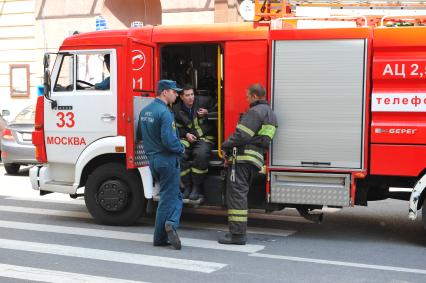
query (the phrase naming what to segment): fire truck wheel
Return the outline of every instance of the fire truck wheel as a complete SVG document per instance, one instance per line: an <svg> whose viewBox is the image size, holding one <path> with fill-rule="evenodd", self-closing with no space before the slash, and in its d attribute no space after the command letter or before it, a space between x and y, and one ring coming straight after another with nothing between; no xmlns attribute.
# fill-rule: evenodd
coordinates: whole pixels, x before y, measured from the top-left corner
<svg viewBox="0 0 426 283"><path fill-rule="evenodd" d="M424 228L426 229L426 198L423 203L422 210L422 220Z"/></svg>
<svg viewBox="0 0 426 283"><path fill-rule="evenodd" d="M137 221L142 214L145 206L145 200L143 194L143 189L141 180L138 174L133 170L127 170L125 165L120 163L107 163L97 168L89 175L86 183L84 197L87 208L97 223L108 225L130 225Z"/></svg>
<svg viewBox="0 0 426 283"><path fill-rule="evenodd" d="M14 175L12 174L17 174L19 172L20 166L19 164L15 164L11 163L12 164L4 164L5 171L9 174Z"/></svg>

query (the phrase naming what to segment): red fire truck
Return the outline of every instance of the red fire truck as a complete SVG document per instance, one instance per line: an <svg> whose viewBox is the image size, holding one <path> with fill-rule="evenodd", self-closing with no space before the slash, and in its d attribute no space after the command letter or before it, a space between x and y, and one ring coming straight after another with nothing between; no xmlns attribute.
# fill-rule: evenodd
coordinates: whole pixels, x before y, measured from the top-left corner
<svg viewBox="0 0 426 283"><path fill-rule="evenodd" d="M426 226L425 200L426 192L426 29L422 26L396 27L343 27L299 28L292 26L294 18L287 23L263 24L243 23L182 26L148 26L127 30L103 31L74 35L65 39L58 52L54 64L49 68L49 55L45 56L45 95L38 98L33 136L37 158L43 165L32 168L30 172L32 186L43 194L51 192L67 193L72 197L81 195L79 188L83 188L87 208L97 222L114 225L131 224L145 212L147 202L155 202L155 186L135 138L138 116L141 109L155 97L156 80L174 79L180 84L191 82L195 87L197 95L209 96L216 101L217 111L211 118L217 129L216 143L210 163L208 178L204 185L204 205L223 206L226 172L221 157L221 144L234 130L239 117L248 107L244 101L246 88L254 82L267 86L269 100L279 120L279 127L269 151L265 171L258 175L249 194L249 207L273 211L288 207L295 208L307 219L320 220L315 211L324 207L340 208L366 204L370 201L395 198L409 201L409 217L414 220L423 205L423 222ZM103 79L108 79L108 88L100 89L95 86ZM411 188L409 192L392 192L391 187ZM104 68L107 56L111 64Z"/></svg>

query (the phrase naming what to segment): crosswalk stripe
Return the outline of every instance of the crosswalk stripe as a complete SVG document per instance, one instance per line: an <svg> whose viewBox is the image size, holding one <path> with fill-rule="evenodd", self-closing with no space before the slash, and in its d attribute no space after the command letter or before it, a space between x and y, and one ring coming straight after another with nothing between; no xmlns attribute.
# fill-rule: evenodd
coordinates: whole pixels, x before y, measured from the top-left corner
<svg viewBox="0 0 426 283"><path fill-rule="evenodd" d="M56 271L57 270L52 270L36 268L4 264L0 264L0 277L19 279L31 281L54 282L71 283L80 282L103 283L144 283L141 281L126 280L108 277L95 276L76 273Z"/></svg>
<svg viewBox="0 0 426 283"><path fill-rule="evenodd" d="M182 270L205 273L211 273L221 269L228 265L223 263L202 261L165 257L131 253L79 247L62 245L40 243L5 239L0 239L0 248L6 249L57 255L81 258L123 263L165 268Z"/></svg>
<svg viewBox="0 0 426 283"><path fill-rule="evenodd" d="M339 266L351 267L369 269L390 271L401 272L422 274L426 274L426 270L411 268L407 268L391 266L375 265L365 264L350 262L339 261L325 260L318 259L297 257L266 254L258 253L254 253L249 255L249 256L265 258L281 260L312 263Z"/></svg>
<svg viewBox="0 0 426 283"><path fill-rule="evenodd" d="M0 227L5 228L34 231L46 232L94 237L122 240L125 240L152 243L153 238L152 234L133 233L109 230L72 227L51 225L27 223L22 222L4 221L0 221ZM264 245L247 245L243 246L227 245L221 245L215 241L189 238L180 238L183 246L200 248L220 250L249 253L257 252L264 249Z"/></svg>
<svg viewBox="0 0 426 283"><path fill-rule="evenodd" d="M8 212L23 213L42 215L59 216L63 217L82 218L87 219L92 218L88 212L78 211L53 210L52 209L32 208L27 207L11 206L0 206L0 211Z"/></svg>
<svg viewBox="0 0 426 283"><path fill-rule="evenodd" d="M249 210L248 219L269 220L276 220L289 222L302 223L309 223L311 222L305 219L300 216L296 216L280 214L265 214L262 210L258 209ZM197 208L187 207L182 211L187 212L194 214L207 214L221 216L227 216L227 211L213 207Z"/></svg>
<svg viewBox="0 0 426 283"><path fill-rule="evenodd" d="M79 218L88 219L92 218L88 212L78 211L71 211L57 210L37 208L33 208L13 206L0 206L0 211L32 214L43 215L57 216L64 217ZM255 234L276 236L287 237L297 232L293 230L275 229L248 227L248 234ZM183 223L182 222L181 227L194 228L210 230L228 230L227 226L222 224L216 224L196 222L191 221L193 222ZM236 249L234 248L227 248L230 249Z"/></svg>
<svg viewBox="0 0 426 283"><path fill-rule="evenodd" d="M258 227L253 227L249 226L247 232L248 234L263 235L273 236L286 237L296 233L296 231L294 230L290 230L270 228ZM228 225L221 224L217 224L209 223L207 226L206 223L200 222L190 221L192 222L185 222L181 223L181 227L188 228L200 228L208 230L216 230L227 231L228 229Z"/></svg>
<svg viewBox="0 0 426 283"><path fill-rule="evenodd" d="M73 205L84 206L85 205L84 200L80 199L73 199L69 198L69 200L57 199L53 199L45 197L34 198L20 197L14 197L8 196L3 198L7 200L26 201L36 202L47 203L51 203L66 204Z"/></svg>

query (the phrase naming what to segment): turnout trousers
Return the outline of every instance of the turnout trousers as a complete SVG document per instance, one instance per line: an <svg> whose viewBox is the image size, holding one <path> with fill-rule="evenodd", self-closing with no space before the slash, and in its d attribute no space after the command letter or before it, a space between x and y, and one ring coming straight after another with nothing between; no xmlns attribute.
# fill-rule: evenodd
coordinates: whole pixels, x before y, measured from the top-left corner
<svg viewBox="0 0 426 283"><path fill-rule="evenodd" d="M196 142L185 148L185 152L181 158L181 181L185 187L191 187L191 185L202 185L208 171L208 166L212 147L212 143L201 140L196 141Z"/></svg>
<svg viewBox="0 0 426 283"><path fill-rule="evenodd" d="M227 192L226 196L228 211L228 224L230 233L236 235L245 235L247 231L248 209L248 201L247 199L250 186L255 175L259 170L256 166L246 163L237 163L235 166L235 180L233 183L230 179L232 167L228 167Z"/></svg>
<svg viewBox="0 0 426 283"><path fill-rule="evenodd" d="M160 198L156 213L154 237L154 244L160 245L167 243L168 238L164 227L166 223L170 223L176 231L179 226L182 207L182 197L179 186L180 180L180 176L179 157L176 155L167 156L158 154L151 158L149 158L150 169L153 174L155 179L159 181L160 187Z"/></svg>

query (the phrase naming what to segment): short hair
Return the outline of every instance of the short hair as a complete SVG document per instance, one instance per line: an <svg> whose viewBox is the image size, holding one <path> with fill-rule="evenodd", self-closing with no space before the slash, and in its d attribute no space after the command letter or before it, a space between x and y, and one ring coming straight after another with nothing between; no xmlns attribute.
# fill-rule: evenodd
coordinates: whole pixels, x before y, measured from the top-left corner
<svg viewBox="0 0 426 283"><path fill-rule="evenodd" d="M258 98L263 99L264 99L266 95L266 91L264 87L260 84L253 84L248 87L248 91L251 96L256 95Z"/></svg>
<svg viewBox="0 0 426 283"><path fill-rule="evenodd" d="M105 54L104 57L104 61L108 70L110 69L110 54Z"/></svg>
<svg viewBox="0 0 426 283"><path fill-rule="evenodd" d="M183 91L187 90L191 90L192 89L193 91L194 87L190 84L185 84L182 89L181 95L182 93L183 95Z"/></svg>

